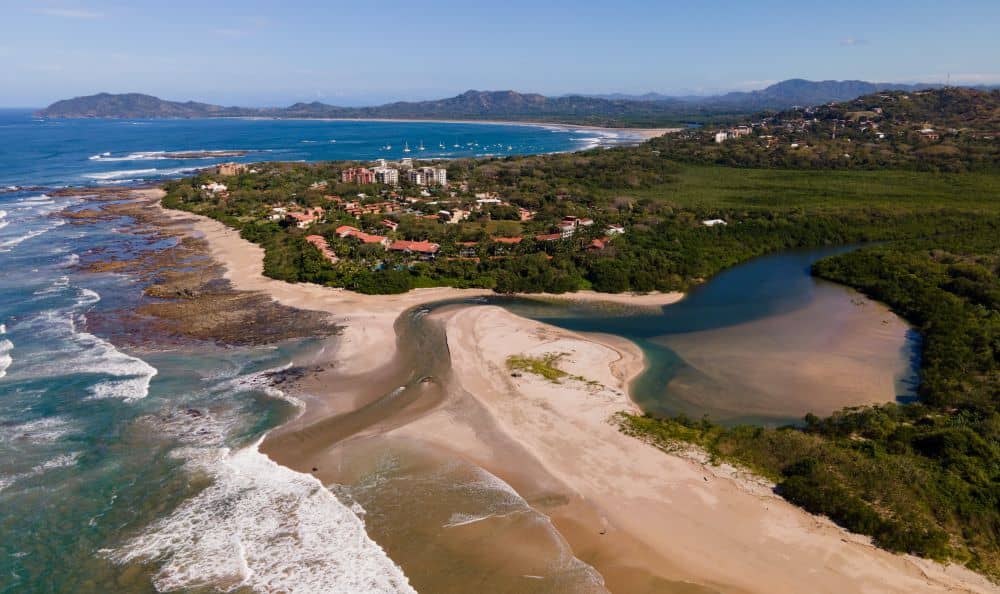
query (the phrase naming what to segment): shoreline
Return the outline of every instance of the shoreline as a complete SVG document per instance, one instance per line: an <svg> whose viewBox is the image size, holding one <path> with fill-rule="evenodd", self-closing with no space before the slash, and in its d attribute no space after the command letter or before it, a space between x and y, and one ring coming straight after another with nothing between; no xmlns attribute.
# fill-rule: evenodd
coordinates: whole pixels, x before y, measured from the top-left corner
<svg viewBox="0 0 1000 594"><path fill-rule="evenodd" d="M759 592L815 590L820 575L824 591L941 591L990 592L994 587L984 578L958 565L947 566L874 548L867 538L852 534L779 498L760 479L728 466L713 467L695 454L673 455L622 433L607 420L617 410L639 411L627 392L628 383L645 367L639 347L620 337L581 335L522 318L497 307L455 306L429 316L442 325L450 352L451 380L462 396L446 390L440 400L425 400L425 406L400 409L405 419L370 427L364 439L402 438L427 444L479 465L510 484L537 509L548 516L579 558L599 569L610 587L637 592L687 587L689 592ZM331 313L345 328L331 352L322 354L342 377L362 379L384 375L391 384L400 372L396 325L404 311L432 301L493 294L486 290L420 289L393 296L368 296L312 285L295 285L262 277L262 248L241 239L236 231L206 217L160 209L167 218L190 221L191 229L204 239L235 289L264 292L283 305ZM325 469L318 475L326 485L342 449L323 432L323 423L360 407L370 386L350 386L350 399L317 376L302 416L271 431L261 450L283 464L305 452L293 470L312 463ZM569 352L564 370L597 383L571 380L559 385L525 374L513 380L504 365L507 355ZM625 302L633 297L592 294L578 300ZM679 300L676 294L656 294L646 307ZM505 456L499 444L518 448Z"/></svg>
<svg viewBox="0 0 1000 594"><path fill-rule="evenodd" d="M628 127L607 127L594 125L574 124L528 120L467 119L441 119L435 118L427 119L405 118L282 118L262 116L236 116L237 119L264 120L324 121L406 123L474 124L524 126L550 128L572 131L612 132L628 135L643 141L658 137L665 134L685 130L680 127L632 128Z"/></svg>
<svg viewBox="0 0 1000 594"><path fill-rule="evenodd" d="M465 119L433 118L428 119L408 118L318 118L296 117L242 116L220 116L203 118L112 118L117 119L230 119L273 121L323 121L346 122L420 123L504 125L551 128L572 131L612 132L627 135L641 141L684 130L684 127L657 127L651 128L611 127L530 120Z"/></svg>
<svg viewBox="0 0 1000 594"><path fill-rule="evenodd" d="M850 533L825 518L814 516L780 498L766 480L729 465L712 466L698 449L671 454L620 432L608 419L618 411L641 412L626 392L629 383L644 367L642 352L633 343L617 337L582 335L522 318L496 307L462 307L438 314L445 325L457 381L474 400L489 411L491 422L512 441L522 445L547 475L563 484L568 503L544 509L581 559L596 566L615 592L659 591L664 582L702 585L708 591L745 592L824 591L934 592L957 588L969 592L992 591L987 580L957 565L944 566L911 556L895 555L873 546L868 538ZM473 448L467 429L444 412L435 412L398 430L405 435L457 450L505 480L525 460L507 460L486 444ZM515 353L536 356L552 352L565 353L559 368L582 379L555 383L526 373L512 379L503 362ZM488 434L485 423L472 432ZM514 479L515 487L531 483Z"/></svg>

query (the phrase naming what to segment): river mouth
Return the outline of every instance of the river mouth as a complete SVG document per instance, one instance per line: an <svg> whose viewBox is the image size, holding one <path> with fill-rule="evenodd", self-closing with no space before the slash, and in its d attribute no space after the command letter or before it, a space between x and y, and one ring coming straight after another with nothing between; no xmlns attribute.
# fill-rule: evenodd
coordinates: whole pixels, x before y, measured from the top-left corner
<svg viewBox="0 0 1000 594"><path fill-rule="evenodd" d="M801 423L807 413L825 416L845 407L914 399L918 379L920 336L886 307L853 290L811 276L811 265L820 259L855 249L843 247L796 251L758 258L719 274L680 301L655 312L617 308L610 310L594 304L562 304L522 298L491 298L488 302L504 307L516 314L574 331L618 335L640 345L647 359L646 370L630 385L631 397L648 413L665 416L682 415L698 419L704 416L727 425L743 423L770 426Z"/></svg>
<svg viewBox="0 0 1000 594"><path fill-rule="evenodd" d="M396 354L391 362L359 376L334 368L316 375L316 390L344 402L343 412L283 426L265 441L261 450L283 465L318 478L346 502L356 502L366 511L366 528L419 590L465 592L472 583L481 592L604 592L601 576L586 562L575 557L561 531L573 529L573 496L533 460L532 456L497 431L453 376L451 344L438 315L453 309L497 304L514 313L575 331L619 335L642 347L647 369L631 383L631 396L646 412L709 417L719 422L775 425L795 422L808 412L826 414L845 406L892 401L905 396L916 382L916 334L883 306L847 288L811 277L811 263L842 250L798 252L761 258L723 274L681 301L657 311L502 297L445 300L407 310L395 320ZM462 444L431 444L406 428L442 411L468 428L489 451L489 472L482 465L482 453L465 452ZM657 591L708 591L692 584L662 583Z"/></svg>

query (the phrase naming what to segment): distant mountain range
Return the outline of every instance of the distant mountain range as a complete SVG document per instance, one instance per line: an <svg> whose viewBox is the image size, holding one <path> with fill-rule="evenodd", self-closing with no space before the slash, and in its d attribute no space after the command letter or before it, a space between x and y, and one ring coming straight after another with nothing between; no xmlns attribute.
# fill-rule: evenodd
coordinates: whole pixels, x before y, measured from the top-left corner
<svg viewBox="0 0 1000 594"><path fill-rule="evenodd" d="M709 96L672 96L655 93L648 93L640 95L613 94L588 96L613 100L657 102L679 101L704 105L724 105L750 109L783 109L797 105L806 106L823 104L838 101L846 101L865 95L887 90L913 91L940 87L944 85L934 84L876 83L857 80L843 80L812 81L801 79L789 79L756 91L734 92Z"/></svg>
<svg viewBox="0 0 1000 594"><path fill-rule="evenodd" d="M932 88L940 85L914 85L852 81L812 81L793 79L774 84L762 90L703 97L671 97L653 93L636 96L615 95L599 96L574 95L555 97L506 91L468 91L452 98L414 102L399 102L367 107L340 107L319 102L301 103L279 108L228 107L196 102L175 102L137 93L121 94L100 94L59 101L37 112L37 116L49 118L174 118L237 117L385 119L442 119L526 121L530 120L608 126L658 126L681 122L696 122L762 110L779 110L798 105L815 105L852 99L859 96L889 89L908 90Z"/></svg>

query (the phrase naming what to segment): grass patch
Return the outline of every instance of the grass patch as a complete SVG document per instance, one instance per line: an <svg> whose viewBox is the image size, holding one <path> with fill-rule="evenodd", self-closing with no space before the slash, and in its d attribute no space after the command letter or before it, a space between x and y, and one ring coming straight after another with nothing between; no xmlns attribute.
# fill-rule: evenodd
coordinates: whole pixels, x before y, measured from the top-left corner
<svg viewBox="0 0 1000 594"><path fill-rule="evenodd" d="M515 371L521 371L538 375L554 383L560 383L560 380L570 376L568 373L560 369L555 366L559 359L566 355L564 353L548 353L540 357L529 357L520 355L516 355L508 357L507 362L508 369Z"/></svg>

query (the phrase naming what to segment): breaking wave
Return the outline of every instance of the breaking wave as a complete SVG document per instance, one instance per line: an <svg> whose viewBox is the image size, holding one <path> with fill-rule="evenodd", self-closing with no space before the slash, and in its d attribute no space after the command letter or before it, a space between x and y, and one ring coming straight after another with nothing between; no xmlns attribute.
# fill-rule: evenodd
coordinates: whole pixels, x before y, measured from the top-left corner
<svg viewBox="0 0 1000 594"><path fill-rule="evenodd" d="M83 174L81 177L103 183L127 183L155 178L191 173L199 169L195 167L185 167L181 168L164 169L149 168L89 173Z"/></svg>
<svg viewBox="0 0 1000 594"><path fill-rule="evenodd" d="M368 537L363 522L351 508L341 503L317 478L282 467L258 451L259 443L234 452L227 449L198 450L190 447L180 451L189 457L189 470L212 476L213 484L179 506L171 515L153 524L149 531L131 540L118 550L105 552L114 560L122 563L154 559L164 561L153 580L159 592L212 586L228 591L243 587L265 594L287 592L374 593L415 593L401 569L393 563L382 548Z"/></svg>
<svg viewBox="0 0 1000 594"><path fill-rule="evenodd" d="M48 225L39 229L32 230L18 236L6 240L0 241L0 252L8 252L15 247L25 241L36 237L63 225L66 222L62 220L55 220Z"/></svg>
<svg viewBox="0 0 1000 594"><path fill-rule="evenodd" d="M18 372L33 377L55 376L67 373L86 373L105 377L89 388L91 398L118 398L128 401L146 398L152 378L157 375L157 369L143 360L120 351L110 342L77 328L77 310L86 308L100 301L100 295L92 289L80 288L70 309L54 309L41 312L22 323L36 336L62 346L59 350L53 352L43 360L29 362L26 369ZM35 292L39 294L56 290L66 290L68 286L66 276L54 280L52 287Z"/></svg>
<svg viewBox="0 0 1000 594"><path fill-rule="evenodd" d="M172 151L137 151L124 155L116 156L109 152L105 152L88 157L90 161L114 162L141 161L178 159L191 160L201 160L232 156L249 152L241 149L214 149L210 150L194 149L195 150Z"/></svg>
<svg viewBox="0 0 1000 594"><path fill-rule="evenodd" d="M28 478L38 476L51 469L66 467L74 465L80 456L82 452L75 452L73 453L61 455L44 462L23 473L6 476L0 476L0 491L4 490L16 482Z"/></svg>
<svg viewBox="0 0 1000 594"><path fill-rule="evenodd" d="M74 336L74 342L83 349L83 355L77 365L75 371L112 375L113 378L98 383L89 389L94 398L119 398L129 402L144 398L148 395L151 379L159 372L156 368L139 358L128 355L120 351L110 343L90 333L80 332Z"/></svg>
<svg viewBox="0 0 1000 594"><path fill-rule="evenodd" d="M52 417L46 417L13 425L5 425L0 433L0 441L24 440L34 443L48 443L56 441L69 433L72 427L68 420L62 417L56 416Z"/></svg>
<svg viewBox="0 0 1000 594"><path fill-rule="evenodd" d="M0 342L0 378L5 377L8 369L13 361L11 353L14 346L12 342L8 339L2 339Z"/></svg>

